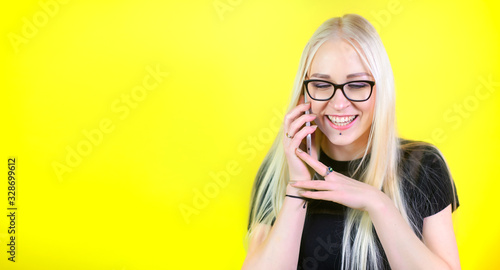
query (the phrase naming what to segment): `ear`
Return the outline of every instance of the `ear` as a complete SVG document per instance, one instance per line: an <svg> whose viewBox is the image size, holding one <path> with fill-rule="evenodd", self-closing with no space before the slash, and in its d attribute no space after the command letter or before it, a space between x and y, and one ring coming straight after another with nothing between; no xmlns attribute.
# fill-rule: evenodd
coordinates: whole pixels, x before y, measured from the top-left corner
<svg viewBox="0 0 500 270"><path fill-rule="evenodd" d="M304 101L305 99L303 94L300 94L299 99L297 105L299 105L305 103Z"/></svg>

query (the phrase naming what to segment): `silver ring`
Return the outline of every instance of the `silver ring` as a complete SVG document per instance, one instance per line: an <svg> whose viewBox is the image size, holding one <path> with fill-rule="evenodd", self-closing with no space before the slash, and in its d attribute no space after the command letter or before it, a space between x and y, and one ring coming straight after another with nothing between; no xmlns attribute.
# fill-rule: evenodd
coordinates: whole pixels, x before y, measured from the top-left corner
<svg viewBox="0 0 500 270"><path fill-rule="evenodd" d="M329 167L326 168L326 173L324 177L328 176L330 173L334 171L333 168Z"/></svg>
<svg viewBox="0 0 500 270"><path fill-rule="evenodd" d="M289 138L292 139L293 137L294 136L290 136L287 132L285 135Z"/></svg>

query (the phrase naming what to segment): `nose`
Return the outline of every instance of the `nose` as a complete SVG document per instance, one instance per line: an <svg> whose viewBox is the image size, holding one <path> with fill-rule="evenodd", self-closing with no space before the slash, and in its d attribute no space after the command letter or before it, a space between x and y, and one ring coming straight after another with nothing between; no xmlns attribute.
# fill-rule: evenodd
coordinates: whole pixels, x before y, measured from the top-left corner
<svg viewBox="0 0 500 270"><path fill-rule="evenodd" d="M336 111L341 111L350 105L351 102L345 97L341 89L337 89L337 90L334 94L334 95L329 101L329 105L333 107Z"/></svg>

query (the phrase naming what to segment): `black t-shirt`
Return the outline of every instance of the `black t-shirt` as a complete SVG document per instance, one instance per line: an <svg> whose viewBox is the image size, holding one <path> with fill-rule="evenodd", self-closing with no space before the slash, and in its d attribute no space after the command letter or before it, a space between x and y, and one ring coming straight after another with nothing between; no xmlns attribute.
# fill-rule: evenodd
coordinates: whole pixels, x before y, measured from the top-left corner
<svg viewBox="0 0 500 270"><path fill-rule="evenodd" d="M409 141L402 141L401 160L399 169L404 193L409 207L408 212L415 226L414 231L421 238L423 219L437 213L453 203L454 196L458 208L458 199L455 188L450 180L447 166L443 159L434 148ZM330 201L314 200L309 200L308 207L301 242L298 264L297 269L305 270L314 269L341 269L341 246L343 237L345 206ZM321 151L319 160L324 164L331 167L336 171L357 180L359 174L353 175L354 170L361 160L347 161L338 161L334 160ZM380 242L376 239L383 259L384 269L390 269L388 262Z"/></svg>

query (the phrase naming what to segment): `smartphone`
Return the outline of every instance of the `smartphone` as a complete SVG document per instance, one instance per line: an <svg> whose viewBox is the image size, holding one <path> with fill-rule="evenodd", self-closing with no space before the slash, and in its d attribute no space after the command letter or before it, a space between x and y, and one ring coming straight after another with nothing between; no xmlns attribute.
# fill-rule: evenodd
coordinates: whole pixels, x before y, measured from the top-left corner
<svg viewBox="0 0 500 270"><path fill-rule="evenodd" d="M311 134L308 134L306 137L306 144L307 152L310 156L311 154ZM304 89L304 100L306 104L308 101L308 95ZM309 110L306 111L305 114L310 114L311 112L310 108ZM306 126L310 126L310 122L306 122Z"/></svg>

